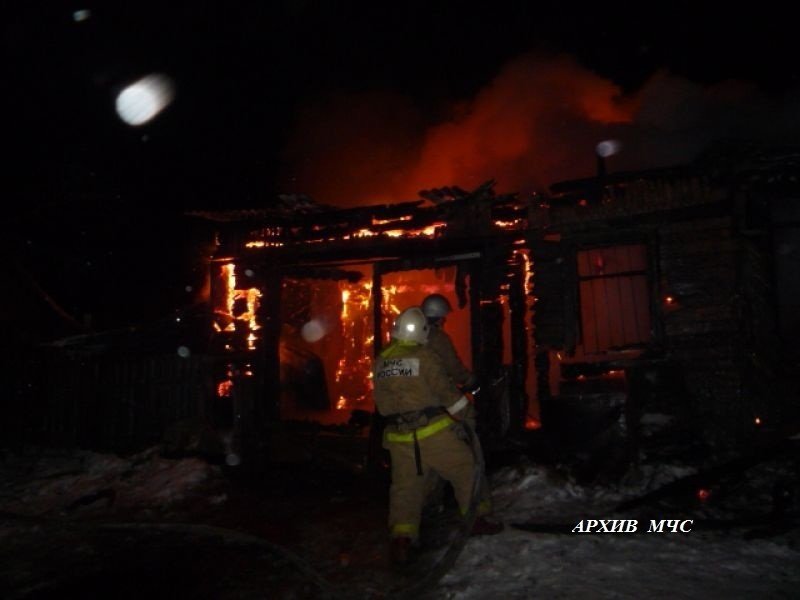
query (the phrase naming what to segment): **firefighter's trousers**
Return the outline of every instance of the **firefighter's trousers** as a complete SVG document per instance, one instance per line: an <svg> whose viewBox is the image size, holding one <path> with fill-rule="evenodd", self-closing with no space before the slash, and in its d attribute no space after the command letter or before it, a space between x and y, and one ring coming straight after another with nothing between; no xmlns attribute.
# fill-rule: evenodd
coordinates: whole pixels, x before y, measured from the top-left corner
<svg viewBox="0 0 800 600"><path fill-rule="evenodd" d="M426 488L426 474L432 469L452 485L456 499L463 514L469 509L474 468L474 461L470 446L458 436L455 430L458 425L448 416L441 416L416 432L422 476L418 472L413 434L386 431L383 445L390 451L392 466L392 482L390 492L389 526L392 537L409 537L415 540L419 534L419 526Z"/></svg>
<svg viewBox="0 0 800 600"><path fill-rule="evenodd" d="M425 485L424 502L431 503L441 502L446 484L434 469L429 469L425 475ZM486 515L492 513L491 491L485 471L481 469L479 485L479 503L477 509L477 515ZM474 406L470 404L467 408L462 419L471 427L474 433L476 426L476 415ZM476 435L475 442L477 446L476 451L482 455L482 449Z"/></svg>

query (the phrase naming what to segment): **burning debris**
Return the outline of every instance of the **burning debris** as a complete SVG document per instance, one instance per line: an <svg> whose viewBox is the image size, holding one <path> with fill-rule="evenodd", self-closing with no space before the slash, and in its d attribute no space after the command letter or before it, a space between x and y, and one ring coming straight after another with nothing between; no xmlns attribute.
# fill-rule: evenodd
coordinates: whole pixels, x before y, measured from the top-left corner
<svg viewBox="0 0 800 600"><path fill-rule="evenodd" d="M716 256L734 251L734 230L724 202L730 180L693 167L628 174L602 174L596 178L555 185L552 197L495 194L492 180L469 192L456 186L422 191L418 201L328 211L305 201L294 212L283 205L275 209L203 216L220 219L222 234L219 258L218 331L233 354L258 346L270 362L293 352L320 378L314 393L328 397L305 405L327 408L329 414L371 409L370 357L384 344L393 318L402 308L418 303L426 293L443 293L466 310L455 328L457 349L485 384L478 401L485 438L496 441L540 431L579 444L570 452L592 452L581 445L603 437L605 448L627 447L614 461L636 461L642 405L653 401L656 413L663 408L643 370L662 371L681 365L688 369L677 380L696 396L705 394L707 370L693 358L700 347L723 349L723 344L703 340L696 315L719 313L716 322L742 326L716 295L733 293L736 279L697 242L686 244L697 229L712 237ZM685 397L666 414L691 430L693 410ZM686 259L706 266L716 289L700 291L703 278L685 268ZM235 283L233 263L258 274L246 285ZM578 423L593 424L591 430L564 435ZM272 386L271 398L283 397L278 386Z"/></svg>

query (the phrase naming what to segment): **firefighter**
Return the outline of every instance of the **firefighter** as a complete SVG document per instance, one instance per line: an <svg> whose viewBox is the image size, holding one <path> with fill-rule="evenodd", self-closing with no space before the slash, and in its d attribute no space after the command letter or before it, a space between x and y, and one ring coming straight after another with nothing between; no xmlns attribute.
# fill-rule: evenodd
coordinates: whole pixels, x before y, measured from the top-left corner
<svg viewBox="0 0 800 600"><path fill-rule="evenodd" d="M439 356L449 377L454 384L472 400L472 395L478 393L479 387L477 378L461 361L450 337L443 329L446 318L452 311L452 306L446 297L437 293L428 295L423 301L421 307L426 318L429 329L427 346ZM444 491L440 480L435 473L431 473L426 483L426 494L433 505L441 504ZM489 485L485 473L481 473L479 513L484 514L491 512L491 498ZM474 405L470 402L469 406L465 409L463 418L474 430L476 427L476 417Z"/></svg>
<svg viewBox="0 0 800 600"><path fill-rule="evenodd" d="M463 364L458 355L451 339L443 329L446 318L452 311L451 305L445 296L435 293L427 296L423 301L421 307L429 326L429 332L428 347L434 350L442 360L449 376L455 384L465 392L474 393L478 391L477 377Z"/></svg>
<svg viewBox="0 0 800 600"><path fill-rule="evenodd" d="M439 357L426 346L429 330L426 318L420 308L412 307L402 312L395 321L391 332L392 342L379 354L374 367L374 395L376 408L386 420L383 445L391 454L392 481L390 492L389 522L392 559L399 563L407 562L412 545L417 543L425 490L425 474L433 468L453 486L455 496L463 515L468 510L472 489L474 460L471 449L459 433L459 419L468 405L468 400L451 382ZM473 534L497 533L497 526L480 517L475 522Z"/></svg>

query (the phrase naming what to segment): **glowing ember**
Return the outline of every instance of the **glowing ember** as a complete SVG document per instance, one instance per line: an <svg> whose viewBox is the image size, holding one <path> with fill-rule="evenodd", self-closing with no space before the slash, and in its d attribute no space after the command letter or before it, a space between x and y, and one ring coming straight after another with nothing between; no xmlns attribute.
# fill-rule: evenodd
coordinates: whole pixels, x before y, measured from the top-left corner
<svg viewBox="0 0 800 600"><path fill-rule="evenodd" d="M253 248L276 247L280 247L284 246L284 242L276 242L254 241L250 241L245 244L245 248Z"/></svg>
<svg viewBox="0 0 800 600"><path fill-rule="evenodd" d="M350 295L350 291L346 289L341 291L342 310L341 317L343 321L347 319L348 313L348 302Z"/></svg>
<svg viewBox="0 0 800 600"><path fill-rule="evenodd" d="M405 215L407 216L403 216L391 219L380 219L372 218L372 226L379 225L383 225L388 224L395 223L399 221L410 221L413 217L409 215Z"/></svg>
<svg viewBox="0 0 800 600"><path fill-rule="evenodd" d="M664 300L666 304L671 305L675 303L675 298L672 296L666 296Z"/></svg>
<svg viewBox="0 0 800 600"><path fill-rule="evenodd" d="M533 295L533 262L530 257L530 252L526 249L515 249L512 254L515 257L519 260L522 260L524 269L524 285L527 298L531 298Z"/></svg>
<svg viewBox="0 0 800 600"><path fill-rule="evenodd" d="M536 430L541 428L541 422L537 419L533 417L529 416L526 419L524 426L526 430Z"/></svg>
<svg viewBox="0 0 800 600"><path fill-rule="evenodd" d="M705 502L710 499L710 498L712 494L710 490L704 488L700 488L697 492L697 497L701 502Z"/></svg>
<svg viewBox="0 0 800 600"><path fill-rule="evenodd" d="M512 221L495 220L493 223L496 227L507 229L517 228L524 223L523 219L517 218Z"/></svg>
<svg viewBox="0 0 800 600"><path fill-rule="evenodd" d="M236 281L235 272L235 265L232 263L228 263L222 267L222 272L227 284L227 302L226 306L227 310L227 314L232 314L234 305Z"/></svg>
<svg viewBox="0 0 800 600"><path fill-rule="evenodd" d="M230 380L226 380L219 383L217 387L217 393L218 397L222 398L226 398L231 396L232 394L234 383Z"/></svg>
<svg viewBox="0 0 800 600"><path fill-rule="evenodd" d="M414 230L391 230L382 232L383 234L393 238L408 237L432 237L436 235L438 229L446 227L446 223L441 222L439 223L435 223L422 229Z"/></svg>
<svg viewBox="0 0 800 600"><path fill-rule="evenodd" d="M384 318L382 329L384 337L384 343L389 343L394 317L401 312L400 308L396 305L395 300L396 296L401 290L395 285L382 287L382 311Z"/></svg>
<svg viewBox="0 0 800 600"><path fill-rule="evenodd" d="M754 421L755 425L760 426L762 423L762 421L760 417L755 417Z"/></svg>
<svg viewBox="0 0 800 600"><path fill-rule="evenodd" d="M375 230L367 228L360 229L353 233L346 233L339 236L320 238L306 239L301 243L325 243L383 236L394 238L434 237L448 225L444 222L436 222L428 226L417 229L405 229ZM284 242L257 240L252 240L245 245L249 248L265 248L282 246ZM402 222L411 219L411 217L402 217L397 219L381 220L373 219L373 225L383 225ZM322 226L313 226L311 231L320 231Z"/></svg>
<svg viewBox="0 0 800 600"><path fill-rule="evenodd" d="M354 283L339 282L342 306L340 315L341 329L341 339L345 341L341 356L337 363L335 378L339 393L339 399L336 405L337 411L362 405L368 401L371 389L370 377L373 336L367 335L371 328L371 299L372 285L371 281L362 281Z"/></svg>

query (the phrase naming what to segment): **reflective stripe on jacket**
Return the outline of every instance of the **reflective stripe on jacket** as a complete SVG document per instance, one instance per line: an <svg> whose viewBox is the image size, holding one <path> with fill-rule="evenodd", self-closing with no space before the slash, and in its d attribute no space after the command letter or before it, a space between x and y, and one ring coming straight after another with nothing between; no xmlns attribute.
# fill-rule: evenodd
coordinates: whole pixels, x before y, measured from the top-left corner
<svg viewBox="0 0 800 600"><path fill-rule="evenodd" d="M388 442L413 443L415 440L415 432L417 440L422 440L431 436L447 428L454 423L453 419L446 414L436 418L430 423L411 432L402 433L388 430L385 431L385 440Z"/></svg>

